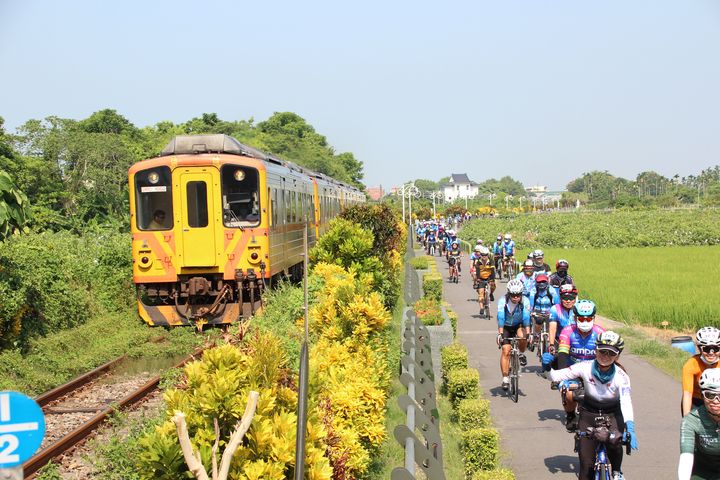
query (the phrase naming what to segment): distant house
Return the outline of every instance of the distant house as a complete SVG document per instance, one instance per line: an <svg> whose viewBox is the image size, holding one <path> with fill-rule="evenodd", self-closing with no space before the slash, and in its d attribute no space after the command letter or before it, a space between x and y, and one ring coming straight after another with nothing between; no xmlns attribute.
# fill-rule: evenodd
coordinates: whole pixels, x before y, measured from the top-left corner
<svg viewBox="0 0 720 480"><path fill-rule="evenodd" d="M457 199L474 198L478 195L478 184L470 180L466 174L452 174L447 184L444 184L440 186L443 192L445 200L451 202Z"/></svg>
<svg viewBox="0 0 720 480"><path fill-rule="evenodd" d="M377 187L368 187L366 190L368 196L371 200L376 201L380 200L384 195L384 191L381 185Z"/></svg>
<svg viewBox="0 0 720 480"><path fill-rule="evenodd" d="M535 186L525 187L526 192L530 193L531 194L543 194L547 192L547 186L541 185L533 185Z"/></svg>

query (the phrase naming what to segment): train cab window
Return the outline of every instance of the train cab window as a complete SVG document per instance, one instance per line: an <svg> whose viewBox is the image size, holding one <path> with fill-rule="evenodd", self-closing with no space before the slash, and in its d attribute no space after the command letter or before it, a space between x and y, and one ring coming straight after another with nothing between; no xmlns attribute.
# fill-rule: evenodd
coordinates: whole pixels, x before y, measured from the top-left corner
<svg viewBox="0 0 720 480"><path fill-rule="evenodd" d="M207 184L203 181L192 181L187 183L186 191L187 199L187 206L188 226L192 228L203 228L208 226L208 211Z"/></svg>
<svg viewBox="0 0 720 480"><path fill-rule="evenodd" d="M136 225L139 230L167 230L173 228L173 213L171 173L169 167L158 167L142 171L135 174Z"/></svg>
<svg viewBox="0 0 720 480"><path fill-rule="evenodd" d="M260 225L259 179L259 175L256 169L244 166L228 164L221 167L223 221L224 225L231 228L253 226Z"/></svg>

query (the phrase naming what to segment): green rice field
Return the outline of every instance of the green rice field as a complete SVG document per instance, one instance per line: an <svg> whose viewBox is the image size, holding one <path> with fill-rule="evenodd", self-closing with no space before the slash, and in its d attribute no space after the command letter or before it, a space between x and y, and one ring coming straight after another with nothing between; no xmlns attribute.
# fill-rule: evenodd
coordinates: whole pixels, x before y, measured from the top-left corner
<svg viewBox="0 0 720 480"><path fill-rule="evenodd" d="M720 246L684 246L678 247L613 248L583 249L545 249L546 262L553 268L557 258L566 258L570 264L569 272L573 277L580 293L580 298L587 298L597 303L599 314L619 321L660 327L663 321L669 322L669 328L677 330L692 330L708 325L720 326L720 284L717 273L711 266L720 264ZM518 250L518 258L525 258L528 250Z"/></svg>

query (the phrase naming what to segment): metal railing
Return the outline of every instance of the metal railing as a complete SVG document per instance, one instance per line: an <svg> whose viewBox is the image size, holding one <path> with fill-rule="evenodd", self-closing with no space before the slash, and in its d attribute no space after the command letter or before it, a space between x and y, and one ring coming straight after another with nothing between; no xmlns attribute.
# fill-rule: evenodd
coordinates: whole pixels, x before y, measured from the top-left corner
<svg viewBox="0 0 720 480"><path fill-rule="evenodd" d="M397 426L394 430L394 437L405 449L405 467L397 467L392 471L391 480L416 480L416 465L428 480L445 480L442 457L442 447L440 435L435 383L433 379L430 338L429 332L411 309L406 309L403 336L400 382L408 388L408 394L398 397L398 404L406 413L406 424Z"/></svg>

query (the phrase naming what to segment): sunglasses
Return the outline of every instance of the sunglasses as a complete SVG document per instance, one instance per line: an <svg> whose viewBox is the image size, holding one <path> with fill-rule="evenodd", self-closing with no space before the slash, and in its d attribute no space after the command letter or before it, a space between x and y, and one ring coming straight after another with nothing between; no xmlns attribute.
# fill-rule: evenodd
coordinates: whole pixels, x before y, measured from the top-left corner
<svg viewBox="0 0 720 480"><path fill-rule="evenodd" d="M514 297L515 298L520 297L523 295L521 294L510 294L510 297Z"/></svg>
<svg viewBox="0 0 720 480"><path fill-rule="evenodd" d="M710 345L712 346L704 346L700 347L701 352L708 354L716 354L720 352L720 346L714 345Z"/></svg>
<svg viewBox="0 0 720 480"><path fill-rule="evenodd" d="M705 390L701 392L703 396L706 400L711 401L716 400L720 400L720 392L716 391Z"/></svg>
<svg viewBox="0 0 720 480"><path fill-rule="evenodd" d="M593 316L587 317L580 316L576 316L576 321L579 322L591 322L595 319L594 318Z"/></svg>
<svg viewBox="0 0 720 480"><path fill-rule="evenodd" d="M561 300L568 301L577 299L576 298L576 296L572 295L561 295Z"/></svg>
<svg viewBox="0 0 720 480"><path fill-rule="evenodd" d="M611 357L615 357L619 354L617 352L607 349L598 349L598 354L601 354L605 356Z"/></svg>

